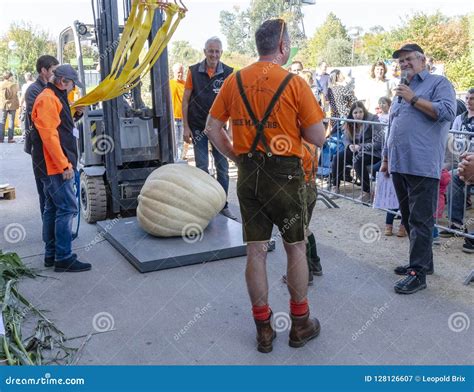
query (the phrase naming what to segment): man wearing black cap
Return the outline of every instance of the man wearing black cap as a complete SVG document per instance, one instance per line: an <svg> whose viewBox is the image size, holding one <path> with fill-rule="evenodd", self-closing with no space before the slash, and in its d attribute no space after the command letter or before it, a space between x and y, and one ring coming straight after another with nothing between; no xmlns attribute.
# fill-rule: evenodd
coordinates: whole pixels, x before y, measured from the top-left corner
<svg viewBox="0 0 474 392"><path fill-rule="evenodd" d="M434 225L434 215L437 203L439 182L449 128L456 112L456 100L454 88L444 76L430 74L426 68L426 59L422 48L416 44L406 44L393 53L393 58L398 60L402 74L401 82L394 90L396 97L390 111L390 126L388 138L383 154L383 161L380 171L391 174L399 202L402 216L402 223L408 231L410 239L409 264L395 268L395 274L407 276L395 284L395 292L402 294L411 294L426 287L426 276L433 273L432 233Z"/></svg>
<svg viewBox="0 0 474 392"><path fill-rule="evenodd" d="M45 267L54 267L55 272L77 272L91 270L91 264L80 262L72 251L72 220L78 209L74 191L74 171L77 166L78 153L76 143L78 132L74 126L74 120L69 105L67 95L76 85L82 87L77 72L68 64L57 67L53 72L54 78L37 97L34 104L31 117L35 127L40 137L38 141L40 145L32 147L43 153L33 157L34 164L41 172L45 201L43 217L43 240L45 244ZM82 107L78 112L82 114Z"/></svg>

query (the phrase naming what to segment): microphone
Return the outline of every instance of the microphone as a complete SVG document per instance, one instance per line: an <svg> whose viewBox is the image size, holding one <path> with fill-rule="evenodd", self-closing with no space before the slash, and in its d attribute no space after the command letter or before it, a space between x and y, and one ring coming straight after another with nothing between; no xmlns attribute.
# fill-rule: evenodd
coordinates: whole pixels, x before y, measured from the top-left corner
<svg viewBox="0 0 474 392"><path fill-rule="evenodd" d="M408 74L409 73L405 70L404 69L401 73L401 77L400 84L403 84L407 86L409 85ZM398 96L398 103L400 104L402 100L402 97L400 96Z"/></svg>

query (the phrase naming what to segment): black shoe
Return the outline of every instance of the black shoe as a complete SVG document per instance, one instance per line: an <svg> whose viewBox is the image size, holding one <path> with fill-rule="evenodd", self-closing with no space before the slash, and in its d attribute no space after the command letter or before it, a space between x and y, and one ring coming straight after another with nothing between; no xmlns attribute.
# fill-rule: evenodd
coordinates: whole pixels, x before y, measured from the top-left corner
<svg viewBox="0 0 474 392"><path fill-rule="evenodd" d="M455 236L455 233L452 232L447 230L443 230L439 232L439 236L443 238L450 238ZM449 227L450 229L460 231L467 233L467 229L455 224L451 224Z"/></svg>
<svg viewBox="0 0 474 392"><path fill-rule="evenodd" d="M474 240L469 240L471 239L466 238L464 245L463 243L462 251L466 253L470 253L470 254L474 253Z"/></svg>
<svg viewBox="0 0 474 392"><path fill-rule="evenodd" d="M48 268L51 267L53 267L55 263L55 258L53 257L45 257L44 260L44 266ZM72 254L71 258L72 257L76 259L77 259L77 254L73 253Z"/></svg>
<svg viewBox="0 0 474 392"><path fill-rule="evenodd" d="M318 260L319 261L311 262L311 269L310 271L312 275L318 276L322 276L323 274L322 267L320 261Z"/></svg>
<svg viewBox="0 0 474 392"><path fill-rule="evenodd" d="M410 265L408 264L409 265L399 266L394 269L395 274L400 275L407 275L410 269ZM427 274L425 275L432 275L434 272L434 268L433 267L425 273Z"/></svg>
<svg viewBox="0 0 474 392"><path fill-rule="evenodd" d="M55 266L54 271L57 272L80 272L87 271L91 269L91 264L81 262L74 257L58 262L58 261L55 262Z"/></svg>
<svg viewBox="0 0 474 392"><path fill-rule="evenodd" d="M427 288L425 276L419 275L412 269L405 278L401 279L395 284L394 289L396 293L403 294L411 294L423 289Z"/></svg>

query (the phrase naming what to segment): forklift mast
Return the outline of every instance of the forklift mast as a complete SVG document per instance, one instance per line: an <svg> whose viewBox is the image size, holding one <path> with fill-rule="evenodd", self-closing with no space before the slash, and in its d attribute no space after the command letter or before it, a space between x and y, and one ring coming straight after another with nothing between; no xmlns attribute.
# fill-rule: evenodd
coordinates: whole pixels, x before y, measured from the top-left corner
<svg viewBox="0 0 474 392"><path fill-rule="evenodd" d="M167 51L166 48L151 69L149 77L151 101L151 107L146 106L142 97L143 87L142 82L128 94L101 103L99 107L89 108L84 116L80 125L79 151L81 167L81 210L87 222L92 223L126 211L133 213L137 205L137 197L148 175L160 165L173 162L174 137L169 88ZM123 0L123 13L125 20L120 23L117 0L93 0L95 22L93 35L99 49L99 64L102 81L109 74L125 21L131 11L131 0ZM80 40L80 36L86 36L87 26L76 21L72 29L76 50L79 74L84 78ZM163 12L158 9L155 14L148 43L149 45L163 23ZM59 50L64 47L60 40Z"/></svg>

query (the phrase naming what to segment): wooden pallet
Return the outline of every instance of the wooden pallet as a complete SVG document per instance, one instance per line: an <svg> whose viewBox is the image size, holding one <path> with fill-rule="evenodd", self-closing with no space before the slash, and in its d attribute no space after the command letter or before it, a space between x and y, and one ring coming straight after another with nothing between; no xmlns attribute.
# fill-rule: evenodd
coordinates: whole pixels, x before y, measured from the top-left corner
<svg viewBox="0 0 474 392"><path fill-rule="evenodd" d="M0 198L3 198L8 200L12 200L16 198L15 188L10 186L9 187L3 188L0 189Z"/></svg>

